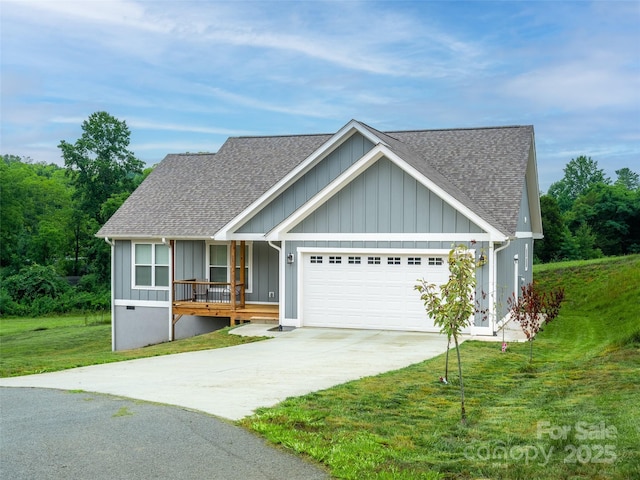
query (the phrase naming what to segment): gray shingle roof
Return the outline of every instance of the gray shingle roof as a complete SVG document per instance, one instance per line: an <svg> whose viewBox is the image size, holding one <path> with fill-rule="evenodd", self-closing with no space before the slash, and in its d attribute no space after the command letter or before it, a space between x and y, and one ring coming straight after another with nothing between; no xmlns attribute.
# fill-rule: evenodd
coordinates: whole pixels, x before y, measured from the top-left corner
<svg viewBox="0 0 640 480"><path fill-rule="evenodd" d="M315 135L229 138L216 154L169 154L100 230L97 235L104 237L207 237L212 236L329 139L332 135ZM524 126L466 129L380 132L366 125L360 124L388 145L391 150L417 170L503 233L511 235L515 233L528 158L533 139L533 126Z"/></svg>
<svg viewBox="0 0 640 480"><path fill-rule="evenodd" d="M215 233L326 141L332 135L229 138L216 154L170 154L162 161L96 234L101 237L209 237Z"/></svg>

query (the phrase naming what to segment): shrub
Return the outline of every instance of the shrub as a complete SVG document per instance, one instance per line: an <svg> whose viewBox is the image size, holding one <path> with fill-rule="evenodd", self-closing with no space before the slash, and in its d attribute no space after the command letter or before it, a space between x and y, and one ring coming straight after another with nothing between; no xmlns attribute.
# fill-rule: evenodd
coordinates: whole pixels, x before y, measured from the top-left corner
<svg viewBox="0 0 640 480"><path fill-rule="evenodd" d="M54 299L64 293L70 288L66 281L58 274L53 266L43 266L35 264L22 268L17 274L7 277L3 283L8 293L13 301L24 304L28 304L42 297L47 297Z"/></svg>

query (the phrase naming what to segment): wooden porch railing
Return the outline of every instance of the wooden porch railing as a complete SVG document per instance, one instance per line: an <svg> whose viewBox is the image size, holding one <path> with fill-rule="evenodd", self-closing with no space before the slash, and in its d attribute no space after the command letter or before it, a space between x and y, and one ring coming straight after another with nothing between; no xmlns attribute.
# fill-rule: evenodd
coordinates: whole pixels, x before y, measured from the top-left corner
<svg viewBox="0 0 640 480"><path fill-rule="evenodd" d="M231 309L242 308L245 306L245 288L243 283L235 282L231 283L223 282L210 282L203 280L189 279L187 280L178 280L173 282L173 302L196 302L222 304L228 305ZM235 290L234 294L231 293Z"/></svg>

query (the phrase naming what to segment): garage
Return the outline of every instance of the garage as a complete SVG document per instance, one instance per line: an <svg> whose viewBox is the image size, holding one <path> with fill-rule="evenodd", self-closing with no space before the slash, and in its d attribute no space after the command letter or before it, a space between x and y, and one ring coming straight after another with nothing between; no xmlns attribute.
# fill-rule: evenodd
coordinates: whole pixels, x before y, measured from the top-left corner
<svg viewBox="0 0 640 480"><path fill-rule="evenodd" d="M424 278L429 282L443 285L448 279L448 268L446 254L441 252L398 253L398 251L380 252L357 252L336 250L328 252L305 252L302 256L302 322L303 326L392 330L422 331L431 332L440 331L426 315L424 307L414 286L418 278Z"/></svg>

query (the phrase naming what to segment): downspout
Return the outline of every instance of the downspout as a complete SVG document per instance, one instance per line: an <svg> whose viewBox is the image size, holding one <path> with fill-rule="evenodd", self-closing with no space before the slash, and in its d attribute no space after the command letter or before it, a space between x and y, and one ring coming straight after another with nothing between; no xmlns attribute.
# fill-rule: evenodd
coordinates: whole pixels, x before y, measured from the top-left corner
<svg viewBox="0 0 640 480"><path fill-rule="evenodd" d="M174 278L174 251L173 247L174 243L172 240L167 241L166 237L161 238L161 244L168 245L170 253L169 272L169 307L168 311L169 325L169 341L174 341L175 333L175 329L173 321L173 304Z"/></svg>
<svg viewBox="0 0 640 480"><path fill-rule="evenodd" d="M115 290L115 241L111 241L108 237L103 238L107 244L111 247L111 292L110 298L111 302L111 330L112 340L111 344L112 348L112 351L115 351Z"/></svg>
<svg viewBox="0 0 640 480"><path fill-rule="evenodd" d="M283 265L283 261L282 248L276 245L269 239L268 245L278 251L278 255L279 261L278 263L279 267L279 296L278 300L279 308L279 328L282 329L283 309L279 307L284 305L282 299L285 293L284 290L284 276L285 270Z"/></svg>
<svg viewBox="0 0 640 480"><path fill-rule="evenodd" d="M492 276L492 284L491 293L492 297L491 306L491 316L493 325L493 329L494 335L497 334L498 319L497 318L497 304L496 306L497 298L497 265L498 263L497 258L498 258L497 254L501 251L509 247L511 242L511 238L508 238L506 243L499 248L493 249L492 256L493 260L490 272Z"/></svg>

